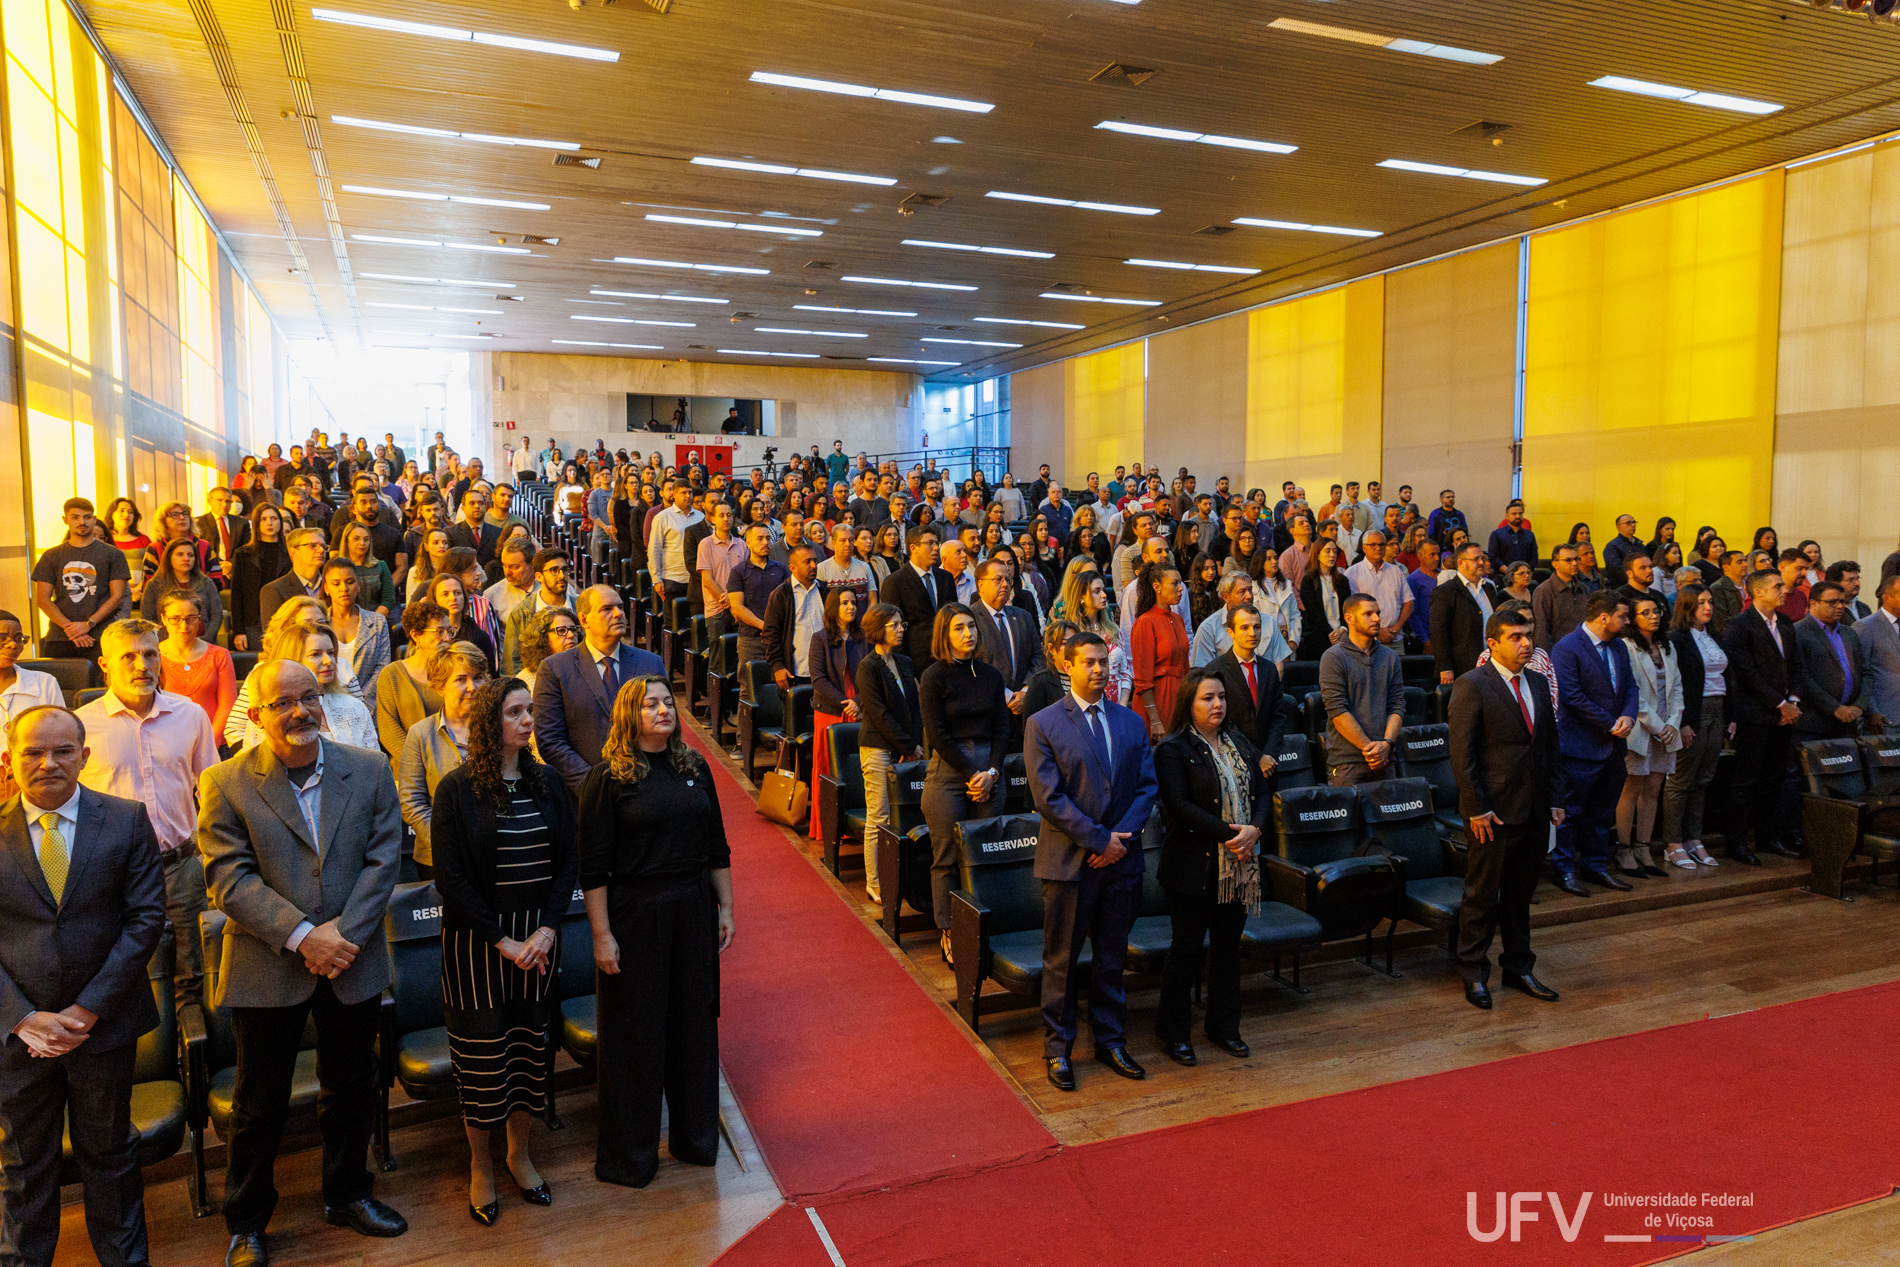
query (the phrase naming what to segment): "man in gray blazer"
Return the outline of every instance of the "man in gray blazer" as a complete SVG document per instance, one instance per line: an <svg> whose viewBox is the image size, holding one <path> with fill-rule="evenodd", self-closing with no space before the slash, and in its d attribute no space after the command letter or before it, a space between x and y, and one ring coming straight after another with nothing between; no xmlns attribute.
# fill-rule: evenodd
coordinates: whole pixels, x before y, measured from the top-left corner
<svg viewBox="0 0 1900 1267"><path fill-rule="evenodd" d="M383 923L400 864L401 824L396 790L386 757L320 739L321 693L315 675L295 661L272 661L253 670L249 714L266 741L206 771L200 781L199 849L204 856L210 904L229 917L213 1005L228 1008L239 1059L223 1212L231 1238L226 1267L263 1267L268 1261L263 1234L275 1205L274 1163L286 1119L295 1060L306 1021L315 1013L322 1092L317 1119L323 1142L322 1185L325 1221L373 1236L397 1236L408 1229L401 1215L373 1198L365 1161L376 1105L375 1053L380 993L391 980Z"/></svg>
<svg viewBox="0 0 1900 1267"><path fill-rule="evenodd" d="M657 655L622 642L627 626L624 606L617 590L601 584L581 591L576 612L585 632L581 645L548 657L535 677L534 728L543 761L554 769L576 794L591 768L601 760L601 750L610 730L613 704L622 685L640 676L666 677L666 668Z"/></svg>
<svg viewBox="0 0 1900 1267"><path fill-rule="evenodd" d="M1877 591L1877 608L1854 627L1862 646L1867 666L1869 711L1889 726L1900 724L1900 574L1882 579Z"/></svg>
<svg viewBox="0 0 1900 1267"><path fill-rule="evenodd" d="M989 559L976 567L976 601L970 605L978 633L976 658L995 667L1004 678L1012 720L1014 747L1020 751L1025 718L1023 711L1026 685L1032 676L1044 667L1044 655L1033 615L1010 604L1009 575L1001 561Z"/></svg>
<svg viewBox="0 0 1900 1267"><path fill-rule="evenodd" d="M1824 739L1856 737L1861 731L1861 718L1869 706L1869 677L1862 645L1852 623L1841 618L1848 612L1849 597L1841 583L1824 580L1811 588L1808 615L1793 627L1803 667L1804 688L1800 691L1800 713L1794 725L1803 736Z"/></svg>
<svg viewBox="0 0 1900 1267"><path fill-rule="evenodd" d="M0 1008L0 1174L4 1175L4 1214L0 1218L0 1263L44 1265L52 1263L60 1228L59 1170L62 1131L68 1124L84 1189L85 1220L94 1251L104 1267L137 1267L148 1262L142 1183L130 1110L138 1038L159 1023L146 969L165 922L165 891L158 842L142 804L81 788L77 778L87 759L83 723L63 707L41 706L23 711L12 722L5 765L21 792L0 808Z"/></svg>

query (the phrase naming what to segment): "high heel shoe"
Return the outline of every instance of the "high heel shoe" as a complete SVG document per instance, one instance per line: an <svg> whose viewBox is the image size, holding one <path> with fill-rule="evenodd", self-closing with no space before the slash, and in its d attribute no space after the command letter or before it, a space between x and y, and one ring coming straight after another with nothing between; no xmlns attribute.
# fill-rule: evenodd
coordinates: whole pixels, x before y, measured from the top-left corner
<svg viewBox="0 0 1900 1267"><path fill-rule="evenodd" d="M1627 847L1617 847L1614 868L1618 874L1635 878L1642 878L1645 872L1639 867L1635 863L1632 849Z"/></svg>
<svg viewBox="0 0 1900 1267"><path fill-rule="evenodd" d="M1636 863L1640 870L1640 874L1653 877L1666 877L1668 873L1662 868L1655 866L1651 852L1651 846L1648 842L1634 845L1634 854Z"/></svg>
<svg viewBox="0 0 1900 1267"><path fill-rule="evenodd" d="M478 1208L471 1202L469 1206L469 1212L472 1219L483 1226L493 1226L499 1217L500 1202L496 1200Z"/></svg>
<svg viewBox="0 0 1900 1267"><path fill-rule="evenodd" d="M940 953L943 961L946 965L955 966L951 950L951 940L947 931L940 936Z"/></svg>
<svg viewBox="0 0 1900 1267"><path fill-rule="evenodd" d="M511 1164L508 1171L526 1203L541 1206L551 1206L552 1202L551 1190L544 1178L536 1187L531 1189L521 1183L514 1173Z"/></svg>

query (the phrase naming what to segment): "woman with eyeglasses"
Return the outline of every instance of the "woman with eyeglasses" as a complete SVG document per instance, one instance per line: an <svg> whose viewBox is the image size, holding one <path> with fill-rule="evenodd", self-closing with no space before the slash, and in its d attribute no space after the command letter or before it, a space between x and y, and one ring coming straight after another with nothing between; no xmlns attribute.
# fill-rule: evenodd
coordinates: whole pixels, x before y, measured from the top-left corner
<svg viewBox="0 0 1900 1267"><path fill-rule="evenodd" d="M202 597L188 588L169 590L158 602L158 614L167 636L160 646L163 689L186 696L199 704L211 721L214 735L223 736L238 693L233 661L228 650L204 638L207 625Z"/></svg>
<svg viewBox="0 0 1900 1267"><path fill-rule="evenodd" d="M548 656L579 646L582 630L573 612L565 606L540 608L527 619L520 641L519 654L521 667L517 675L533 689L539 669Z"/></svg>
<svg viewBox="0 0 1900 1267"><path fill-rule="evenodd" d="M216 612L216 624L212 626L213 633L222 626L224 611L222 594L215 582L203 573L199 566L200 554L195 540L175 539L164 544L160 553L160 571L146 583L141 594L139 612L145 619L156 623L159 615L159 601L169 592L185 590L197 597L204 613Z"/></svg>
<svg viewBox="0 0 1900 1267"><path fill-rule="evenodd" d="M397 791L403 819L414 834L414 862L420 879L432 878L433 856L431 829L434 795L443 775L462 764L468 741L469 709L474 696L489 681L489 664L478 648L460 640L437 652L428 663L428 683L441 701L440 708L410 726L397 765Z"/></svg>
<svg viewBox="0 0 1900 1267"><path fill-rule="evenodd" d="M189 506L182 502L171 502L161 508L157 520L157 535L144 554L141 568L148 583L165 569L164 548L173 541L191 541L198 558L198 570L206 576L220 574L219 559L215 548L210 541L197 536L193 517Z"/></svg>

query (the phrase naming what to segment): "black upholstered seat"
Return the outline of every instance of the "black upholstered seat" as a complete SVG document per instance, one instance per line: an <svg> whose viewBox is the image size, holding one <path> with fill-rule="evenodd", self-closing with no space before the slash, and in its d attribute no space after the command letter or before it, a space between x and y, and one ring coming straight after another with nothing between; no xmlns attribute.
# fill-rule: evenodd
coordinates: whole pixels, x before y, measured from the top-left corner
<svg viewBox="0 0 1900 1267"><path fill-rule="evenodd" d="M390 993L395 1002L384 1037L387 1051L392 1044L395 1052L391 1077L384 1080L385 1099L392 1082L400 1082L408 1097L419 1100L452 1098L456 1093L449 1062L447 1033L443 1025L441 899L431 882L397 885L388 904L385 924L392 969Z"/></svg>
<svg viewBox="0 0 1900 1267"><path fill-rule="evenodd" d="M593 959L591 929L577 893L561 925L556 967L560 1004L559 1043L572 1059L584 1067L592 1067L598 1059L598 1031L596 998L597 970Z"/></svg>
<svg viewBox="0 0 1900 1267"><path fill-rule="evenodd" d="M1279 753L1273 754L1276 759L1275 775L1278 789L1289 789L1313 786L1316 782L1311 745L1305 735L1290 731L1282 739Z"/></svg>
<svg viewBox="0 0 1900 1267"><path fill-rule="evenodd" d="M841 873L841 845L847 836L862 844L865 802L864 785L859 753L860 724L856 722L839 722L828 728L824 735L831 772L817 777L814 792L818 800L820 831L826 865L835 876ZM855 814L855 825L849 820Z"/></svg>
<svg viewBox="0 0 1900 1267"><path fill-rule="evenodd" d="M186 1097L179 1064L178 1034L172 976L175 947L170 936L164 936L148 965L148 979L159 1014L159 1025L137 1041L130 1119L138 1138L137 1155L138 1165L149 1166L176 1154L184 1140L187 1127ZM62 1140L62 1164L71 1164L72 1150L69 1131ZM62 1174L61 1182L76 1181L77 1173Z"/></svg>
<svg viewBox="0 0 1900 1267"><path fill-rule="evenodd" d="M1326 941L1366 936L1381 922L1396 915L1402 887L1402 874L1389 856L1361 852L1359 800L1353 788L1312 787L1281 790L1275 796L1275 852L1263 855L1265 895L1318 919Z"/></svg>
<svg viewBox="0 0 1900 1267"><path fill-rule="evenodd" d="M1405 887L1401 909L1405 919L1444 932L1455 931L1462 905L1463 881L1458 858L1436 828L1432 791L1424 779L1413 777L1362 785L1358 789L1368 843L1403 860Z"/></svg>
<svg viewBox="0 0 1900 1267"><path fill-rule="evenodd" d="M952 892L953 909L951 935L959 1012L974 1031L978 1031L983 1010L982 987L989 978L1011 993L1035 998L1040 988L1043 939L1042 888L1033 871L1040 820L1036 815L1007 815L962 823L957 826L960 887Z"/></svg>
<svg viewBox="0 0 1900 1267"><path fill-rule="evenodd" d="M1443 722L1429 725L1409 726L1402 729L1395 747L1399 771L1402 777L1423 779L1431 790L1435 818L1442 833L1456 839L1463 837L1464 825L1458 810L1458 796L1455 776L1449 757L1449 726Z"/></svg>

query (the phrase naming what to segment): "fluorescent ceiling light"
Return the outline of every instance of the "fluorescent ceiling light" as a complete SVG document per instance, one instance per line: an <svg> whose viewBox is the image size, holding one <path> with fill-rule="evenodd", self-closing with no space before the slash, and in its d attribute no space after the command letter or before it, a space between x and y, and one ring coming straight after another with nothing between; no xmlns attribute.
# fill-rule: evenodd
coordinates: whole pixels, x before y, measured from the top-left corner
<svg viewBox="0 0 1900 1267"><path fill-rule="evenodd" d="M862 333L786 328L764 327L754 327L754 332L809 336L845 338L868 338L868 334Z"/></svg>
<svg viewBox="0 0 1900 1267"><path fill-rule="evenodd" d="M842 281L854 283L910 287L929 289L959 291L975 291L979 287L972 285L966 285L892 279L877 277L848 275L841 277Z"/></svg>
<svg viewBox="0 0 1900 1267"><path fill-rule="evenodd" d="M893 357L870 357L866 359L868 363L885 363L908 364L952 367L961 363L953 361L934 360L915 358ZM1140 0L1115 0L1120 3L1138 3Z"/></svg>
<svg viewBox="0 0 1900 1267"><path fill-rule="evenodd" d="M778 357L806 359L817 359L820 354L811 353L788 352L739 349L717 349L718 353L725 354Z"/></svg>
<svg viewBox="0 0 1900 1267"><path fill-rule="evenodd" d="M351 117L332 115L331 121L339 125L444 139L456 139L491 144L573 151L581 149L577 143L520 138L398 124Z"/></svg>
<svg viewBox="0 0 1900 1267"><path fill-rule="evenodd" d="M351 233L352 240L370 243L438 248L513 255L527 255L533 253L527 247L509 247L497 245L448 242L429 239L416 239L377 235Z"/></svg>
<svg viewBox="0 0 1900 1267"><path fill-rule="evenodd" d="M1251 275L1259 273L1261 270L1254 268L1227 266L1204 265L1143 259L1128 259L1123 262L1132 265L1186 271L1203 271L1228 274Z"/></svg>
<svg viewBox="0 0 1900 1267"><path fill-rule="evenodd" d="M809 178L888 186L897 184L895 178L840 172L824 169L806 168L700 156L691 159L692 164L770 174L803 176Z"/></svg>
<svg viewBox="0 0 1900 1267"><path fill-rule="evenodd" d="M841 307L795 304L793 309L842 314L869 315L900 317L916 317L918 313L910 311L861 309Z"/></svg>
<svg viewBox="0 0 1900 1267"><path fill-rule="evenodd" d="M988 247L975 245L911 239L904 239L901 244L918 247L984 253L1006 256L1045 259L1054 258L1053 253L1010 248Z"/></svg>
<svg viewBox="0 0 1900 1267"><path fill-rule="evenodd" d="M1298 146L1165 128L1147 126L1115 121L1104 121L1095 125L1098 129L1156 138L1202 143L1230 148L1236 148L1282 154L1297 152Z"/></svg>
<svg viewBox="0 0 1900 1267"><path fill-rule="evenodd" d="M627 306L617 301L611 300L589 299L577 299L571 299L565 302L606 306Z"/></svg>
<svg viewBox="0 0 1900 1267"><path fill-rule="evenodd" d="M1052 291L1043 293L1038 297L1046 299L1055 299L1129 306L1158 306L1161 301L1140 300L1136 299L1102 297L1084 294Z"/></svg>
<svg viewBox="0 0 1900 1267"><path fill-rule="evenodd" d="M473 309L424 305L365 301L365 306L373 308L478 315L501 315L502 310Z"/></svg>
<svg viewBox="0 0 1900 1267"><path fill-rule="evenodd" d="M463 333L433 332L430 337L439 338L466 339L499 338L500 335L488 333Z"/></svg>
<svg viewBox="0 0 1900 1267"><path fill-rule="evenodd" d="M340 187L346 192L377 196L458 204L476 205L515 209L545 211L551 209L549 204L474 196L441 194L344 184Z"/></svg>
<svg viewBox="0 0 1900 1267"><path fill-rule="evenodd" d="M1074 330L1086 329L1082 324L990 317L975 317L974 321L979 323L1013 325Z"/></svg>
<svg viewBox="0 0 1900 1267"><path fill-rule="evenodd" d="M1605 76L1589 81L1589 85L1641 95L1677 100L1692 104L1756 115L1770 114L1782 109L1781 105L1720 94L1699 91L1615 76Z"/></svg>
<svg viewBox="0 0 1900 1267"><path fill-rule="evenodd" d="M997 348L1019 348L1023 346L1019 343L1009 342L940 338L921 338L922 343L961 345Z"/></svg>
<svg viewBox="0 0 1900 1267"><path fill-rule="evenodd" d="M1502 56L1452 46L1396 37L1349 28L1339 27L1282 17L1267 24L1271 28L1376 47L1472 65L1489 65L1504 60Z"/></svg>
<svg viewBox="0 0 1900 1267"><path fill-rule="evenodd" d="M590 290L590 294L598 296L613 296L640 299L715 304L725 304L730 301L723 298L622 291L596 288Z"/></svg>
<svg viewBox="0 0 1900 1267"><path fill-rule="evenodd" d="M551 343L559 345L622 348L635 349L660 350L665 345L647 345L639 344L582 340L552 339Z"/></svg>
<svg viewBox="0 0 1900 1267"><path fill-rule="evenodd" d="M944 108L975 113L989 113L995 108L991 103L884 89L823 80L755 71L750 76L751 81L781 86Z"/></svg>
<svg viewBox="0 0 1900 1267"><path fill-rule="evenodd" d="M576 45L485 33L456 28L348 13L326 9L312 8L312 16L316 20L428 37L608 62L618 62L620 54L615 51Z"/></svg>
<svg viewBox="0 0 1900 1267"><path fill-rule="evenodd" d="M1255 227L1368 238L1382 236L1381 232L1362 229L1255 218L1236 218L1232 223Z"/></svg>
<svg viewBox="0 0 1900 1267"><path fill-rule="evenodd" d="M755 224L693 217L647 214L644 218L649 221L701 227L751 231L802 237L815 237L824 235L822 230L799 228L776 224Z"/></svg>
<svg viewBox="0 0 1900 1267"><path fill-rule="evenodd" d="M769 275L770 269L733 266L724 266L634 257L614 257L611 262L658 268L671 268L695 270L717 273L735 273L753 275Z"/></svg>
<svg viewBox="0 0 1900 1267"><path fill-rule="evenodd" d="M571 320L605 323L632 324L651 326L694 328L696 323L690 322L625 318L613 316L603 316L580 314L570 315Z"/></svg>
<svg viewBox="0 0 1900 1267"><path fill-rule="evenodd" d="M1136 215L1158 215L1160 209L1046 197L1000 191L988 191L987 197L1008 200Z"/></svg>
<svg viewBox="0 0 1900 1267"><path fill-rule="evenodd" d="M1392 159L1379 162L1379 167L1431 174L1462 177L1489 182L1526 186L1539 186L1548 182L1545 178L1539 178Z"/></svg>
<svg viewBox="0 0 1900 1267"><path fill-rule="evenodd" d="M517 283L499 281L448 279L366 272L355 274L360 278L409 283L474 287L489 289L514 289Z"/></svg>

